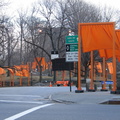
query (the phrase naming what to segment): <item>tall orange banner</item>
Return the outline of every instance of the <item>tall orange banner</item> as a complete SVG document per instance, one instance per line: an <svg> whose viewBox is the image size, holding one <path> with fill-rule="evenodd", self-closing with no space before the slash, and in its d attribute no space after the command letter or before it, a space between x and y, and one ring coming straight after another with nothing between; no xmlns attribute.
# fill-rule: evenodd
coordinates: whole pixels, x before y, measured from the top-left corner
<svg viewBox="0 0 120 120"><path fill-rule="evenodd" d="M113 74L113 63L107 63L110 75L111 74Z"/></svg>
<svg viewBox="0 0 120 120"><path fill-rule="evenodd" d="M81 29L80 31L81 33L82 42L83 52L89 52L94 50L107 49L112 49L113 47L113 36L114 38L113 33L115 28L114 27L114 22L105 22L103 23L81 23L79 24ZM120 49L119 48L117 45L117 43L115 47L116 49ZM118 42L117 40L116 42Z"/></svg>

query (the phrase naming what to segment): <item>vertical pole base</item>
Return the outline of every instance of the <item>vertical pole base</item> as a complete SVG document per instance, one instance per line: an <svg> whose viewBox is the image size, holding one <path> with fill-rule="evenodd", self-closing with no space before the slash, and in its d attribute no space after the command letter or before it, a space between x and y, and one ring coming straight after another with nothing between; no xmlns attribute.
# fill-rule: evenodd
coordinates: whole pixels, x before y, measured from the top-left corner
<svg viewBox="0 0 120 120"><path fill-rule="evenodd" d="M75 93L83 93L85 91L83 90L75 90Z"/></svg>
<svg viewBox="0 0 120 120"><path fill-rule="evenodd" d="M86 91L91 92L95 92L97 90L93 89L89 89Z"/></svg>
<svg viewBox="0 0 120 120"><path fill-rule="evenodd" d="M108 89L101 89L101 91L108 91Z"/></svg>
<svg viewBox="0 0 120 120"><path fill-rule="evenodd" d="M117 91L112 91L109 93L114 94L120 94L120 90L115 90Z"/></svg>

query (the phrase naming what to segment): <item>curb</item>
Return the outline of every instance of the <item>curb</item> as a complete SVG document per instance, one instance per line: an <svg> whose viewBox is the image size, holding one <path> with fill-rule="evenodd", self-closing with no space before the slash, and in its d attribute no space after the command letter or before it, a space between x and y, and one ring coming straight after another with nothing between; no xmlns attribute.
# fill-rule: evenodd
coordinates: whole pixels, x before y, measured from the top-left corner
<svg viewBox="0 0 120 120"><path fill-rule="evenodd" d="M51 101L53 101L57 103L72 104L77 102L72 101L64 100L56 98L55 100L53 97L55 95L50 95L49 97Z"/></svg>

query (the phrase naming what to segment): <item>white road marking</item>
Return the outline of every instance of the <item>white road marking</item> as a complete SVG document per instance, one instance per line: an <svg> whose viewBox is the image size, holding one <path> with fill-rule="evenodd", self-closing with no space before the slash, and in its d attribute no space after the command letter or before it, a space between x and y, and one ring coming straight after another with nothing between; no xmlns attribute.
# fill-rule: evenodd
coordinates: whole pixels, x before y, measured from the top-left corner
<svg viewBox="0 0 120 120"><path fill-rule="evenodd" d="M42 96L34 95L12 95L4 94L0 94L0 96L12 96L16 97L14 96L19 97L23 97L21 96L30 97L40 97Z"/></svg>
<svg viewBox="0 0 120 120"><path fill-rule="evenodd" d="M22 103L35 104L43 104L43 102L39 102L27 101L20 101L8 100L0 100L0 102L13 103Z"/></svg>
<svg viewBox="0 0 120 120"><path fill-rule="evenodd" d="M3 120L15 120L25 115L35 111L39 109L53 105L54 104L47 104L39 106L38 106L27 110L17 114Z"/></svg>

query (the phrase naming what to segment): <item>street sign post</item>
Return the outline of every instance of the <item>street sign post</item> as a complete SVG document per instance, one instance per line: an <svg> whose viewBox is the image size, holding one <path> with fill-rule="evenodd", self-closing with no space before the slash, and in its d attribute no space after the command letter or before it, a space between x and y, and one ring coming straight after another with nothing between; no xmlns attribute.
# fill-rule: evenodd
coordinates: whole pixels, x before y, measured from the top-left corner
<svg viewBox="0 0 120 120"><path fill-rule="evenodd" d="M59 56L58 51L51 51L51 60L53 60L57 58L59 58ZM54 74L53 81L56 82L56 71L54 71Z"/></svg>
<svg viewBox="0 0 120 120"><path fill-rule="evenodd" d="M51 51L51 60L58 58L59 58L59 56L58 51Z"/></svg>
<svg viewBox="0 0 120 120"><path fill-rule="evenodd" d="M66 62L77 62L78 60L78 36L76 35L74 36L66 36Z"/></svg>
<svg viewBox="0 0 120 120"><path fill-rule="evenodd" d="M78 62L78 36L76 35L74 36L66 36L66 62ZM70 93L71 91L71 71L69 71L70 85Z"/></svg>

